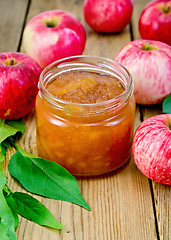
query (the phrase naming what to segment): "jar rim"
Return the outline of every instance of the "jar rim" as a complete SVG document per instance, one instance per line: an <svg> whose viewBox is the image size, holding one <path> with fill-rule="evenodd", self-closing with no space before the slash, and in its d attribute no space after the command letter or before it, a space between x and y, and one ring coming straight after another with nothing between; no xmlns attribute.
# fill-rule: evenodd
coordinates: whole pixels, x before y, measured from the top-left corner
<svg viewBox="0 0 171 240"><path fill-rule="evenodd" d="M58 60L50 64L44 68L40 75L39 80L39 90L42 90L41 93L43 92L43 97L49 102L54 105L58 104L74 106L87 107L102 107L106 105L112 104L112 105L116 103L117 104L122 99L128 95L128 97L133 94L133 89L134 87L131 74L129 72L124 66L117 62L113 60L109 59L105 57L90 55L73 55L75 56L66 57ZM71 60L75 60L79 59L89 59L102 61L98 63L108 64L103 66L107 66L115 68L114 63L118 68L117 70L124 76L128 83L123 92L117 96L108 100L102 101L103 102L91 103L80 103L72 102L58 98L51 94L46 88L43 81L44 79L44 75L49 72L52 68L59 66L63 63L69 63L73 61ZM80 62L75 62L75 64L79 63ZM87 63L81 61L81 63Z"/></svg>

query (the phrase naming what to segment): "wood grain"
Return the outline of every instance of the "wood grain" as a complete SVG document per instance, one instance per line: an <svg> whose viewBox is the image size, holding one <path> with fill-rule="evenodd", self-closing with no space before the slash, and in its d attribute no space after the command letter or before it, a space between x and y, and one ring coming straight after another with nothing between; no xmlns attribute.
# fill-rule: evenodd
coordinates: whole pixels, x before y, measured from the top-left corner
<svg viewBox="0 0 171 240"><path fill-rule="evenodd" d="M171 206L171 186L165 186L161 184L156 183L150 180L149 181L151 182L152 186L152 195L154 195L154 210L156 215L157 221L157 223L156 223L159 236L160 240L169 240L171 237L171 211L169 207ZM138 23L137 25L142 10L149 1L145 0L146 1L135 0L135 4L133 18L133 33L134 39L139 39L140 37L138 30ZM162 113L162 103L150 106L141 106L141 108L143 120L152 116L157 115Z"/></svg>
<svg viewBox="0 0 171 240"><path fill-rule="evenodd" d="M0 3L0 48L0 52L13 51L17 51L17 49L19 44L23 26L24 21L27 8L28 4L28 0L15 0L15 5L13 0L1 0Z"/></svg>
<svg viewBox="0 0 171 240"><path fill-rule="evenodd" d="M117 171L97 177L77 178L81 193L90 206L92 210L91 212L73 204L33 195L43 203L54 215L59 222L67 226L60 231L40 226L25 219L20 217L20 222L16 232L17 240L30 240L34 239L47 240L123 240L135 240L139 239L146 240L150 240L157 239L151 191L148 179L137 169L132 158ZM83 24L87 33L87 42L84 54L102 56L113 59L121 47L122 47L131 40L130 29L128 25L121 34L100 34L95 32L88 27L84 20L82 9L83 4L83 0L61 0L32 0L30 6L26 22L38 13L53 9L61 9L69 11L75 15ZM0 21L2 17L1 14L5 15L5 22L1 23L0 33L5 35L0 40L1 51L17 50L27 9L27 1L21 0L15 0L15 7L11 9L12 0L1 0L3 3L0 8ZM153 184L156 210L161 239L169 239L170 232L169 225L170 211L169 213L170 188L165 187L158 184ZM36 140L36 128L34 110L24 119L27 127L25 134L21 138L18 143L21 147L27 151L37 155ZM11 155L16 151L12 148L8 151L4 166L4 170L9 179L10 188L14 191L19 191L26 192L14 179L12 179L9 175L7 166ZM138 39L137 20L138 16L141 10L147 1L138 1L134 1L133 28L133 36ZM13 25L13 31L9 31L5 30L5 24L11 21L11 16L14 16ZM137 106L135 121L135 130L141 122L139 110ZM143 108L143 117L156 112L152 109ZM9 37L14 40L8 44ZM24 52L22 45L20 51ZM10 11L11 15L5 14Z"/></svg>
<svg viewBox="0 0 171 240"><path fill-rule="evenodd" d="M139 20L141 13L143 9L150 1L148 0L142 0L144 1L138 0L134 0L134 6L132 20L133 36L133 40L140 39L141 39L139 32L138 25Z"/></svg>
<svg viewBox="0 0 171 240"><path fill-rule="evenodd" d="M38 232L43 231L42 235L42 239L64 239L89 240L97 239L101 240L122 239L137 239L141 235L143 240L148 238L152 239L156 239L153 211L150 190L148 180L140 174L140 173L136 168L132 158L127 166L120 171L103 176L94 178L83 178L77 179L83 196L93 210L89 212L79 207L69 203L61 202L60 203L54 200L50 200L50 210L54 213L58 210L58 215L62 224L66 224L66 227L62 230L58 232L52 230L50 231L46 229L40 230L40 226L35 226L32 234ZM57 8L69 11L75 15L83 23L87 33L87 41L84 53L87 54L107 57L113 59L120 48L130 41L129 25L127 26L123 32L119 34L100 34L96 33L87 26L83 18L82 11L81 12L83 1L71 1L67 5L65 0L54 4L54 0L49 2L47 7L45 1L42 1L40 9L40 1L32 1L28 15L28 19L42 11ZM136 121L136 127L140 124L138 109L137 108ZM36 146L35 139L34 137L30 142L30 146ZM30 124L29 123L27 132L24 138L28 140ZM42 198L47 206L49 200ZM20 240L20 230L17 234ZM144 219L148 219L148 221L144 223ZM25 228L27 229L29 224L28 222ZM31 147L25 146L29 149Z"/></svg>

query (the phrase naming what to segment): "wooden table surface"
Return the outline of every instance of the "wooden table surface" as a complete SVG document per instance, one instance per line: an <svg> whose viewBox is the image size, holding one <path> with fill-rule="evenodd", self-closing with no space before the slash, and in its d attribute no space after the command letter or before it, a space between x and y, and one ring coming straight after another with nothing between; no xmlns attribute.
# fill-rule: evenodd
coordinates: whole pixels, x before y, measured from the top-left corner
<svg viewBox="0 0 171 240"><path fill-rule="evenodd" d="M97 177L85 178L77 178L80 189L82 195L91 207L92 211L90 212L80 207L70 203L49 199L38 196L33 196L38 199L52 212L59 222L66 226L63 230L55 230L40 226L21 217L16 233L18 240L155 240L167 240L171 239L171 200L171 187L162 185L154 182L145 177L137 168L132 158L129 162L118 171ZM28 20L39 13L48 10L57 9L61 9L69 11L75 15L83 24L87 33L87 40L84 54L96 55L113 59L122 46L132 40L140 38L138 30L138 20L143 7L150 1L144 0L134 0L134 10L131 24L126 27L123 32L116 34L99 34L90 29L85 22L82 10L83 4L83 0L0 0L0 52L11 51L19 51L24 52L22 45L22 36L24 27ZM27 130L18 143L26 150L37 155L36 144L36 131L34 110L23 120L26 122ZM161 104L156 106L137 106L135 122L135 129L145 119L153 115L161 113ZM9 182L10 188L14 191L24 191L9 175L7 168L10 157L15 152L12 147L7 153L6 159L4 165L4 172L9 178Z"/></svg>

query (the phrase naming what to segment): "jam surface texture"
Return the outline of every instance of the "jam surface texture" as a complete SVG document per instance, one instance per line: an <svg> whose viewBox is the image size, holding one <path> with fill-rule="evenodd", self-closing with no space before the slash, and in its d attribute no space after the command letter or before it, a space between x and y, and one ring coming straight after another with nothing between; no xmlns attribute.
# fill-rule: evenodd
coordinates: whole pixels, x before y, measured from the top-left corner
<svg viewBox="0 0 171 240"><path fill-rule="evenodd" d="M61 99L71 102L85 104L99 103L105 101L109 100L121 94L124 90L124 89L120 82L115 78L108 75L101 75L96 73L82 72L69 72L71 73L66 73L61 75L53 81L47 86L47 90L54 96Z"/></svg>

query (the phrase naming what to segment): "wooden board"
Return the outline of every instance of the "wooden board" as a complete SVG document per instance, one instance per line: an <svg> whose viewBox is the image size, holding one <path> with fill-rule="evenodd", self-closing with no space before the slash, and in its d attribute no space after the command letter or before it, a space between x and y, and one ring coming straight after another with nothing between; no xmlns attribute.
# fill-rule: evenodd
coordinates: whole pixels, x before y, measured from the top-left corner
<svg viewBox="0 0 171 240"><path fill-rule="evenodd" d="M16 233L18 240L30 240L34 239L47 240L97 240L150 239L148 240L159 239L168 240L171 235L171 231L169 227L169 219L171 219L169 205L171 199L170 188L162 185L150 182L136 167L132 157L122 168L114 172L97 177L77 178L82 195L91 207L92 211L90 212L80 207L70 203L49 199L34 195L32 195L38 199L53 213L57 220L67 226L61 230L55 230L37 225L21 217ZM0 32L2 37L0 39L0 47L1 51L16 51L20 45L20 39L25 21L26 16L26 22L38 13L53 9L61 9L72 12L83 24L87 33L87 40L84 54L103 56L113 60L120 48L130 41L132 36L137 40L139 36L137 24L140 13L148 0L134 0L134 12L132 22L133 36L128 25L121 34L99 34L90 29L85 22L82 9L83 5L83 0L72 0L34 0L30 1L16 0L14 5L12 0L1 0L0 7ZM36 142L36 130L34 109L28 116L24 118L27 128L25 133L19 141L19 145L25 150L37 155ZM135 130L141 122L141 117L144 119L150 115L154 115L162 110L160 106L151 107L151 108L143 107L141 116L137 106L135 121ZM10 188L14 191L26 191L15 181L10 177L7 169L9 159L15 151L12 147L8 152L4 166L4 172L8 176ZM8 32L8 23L12 24L12 30ZM22 45L20 51L24 52Z"/></svg>
<svg viewBox="0 0 171 240"><path fill-rule="evenodd" d="M171 207L171 187L162 185L149 180L150 183L152 187L151 192L152 190L152 196L154 203L154 213L156 216L156 226L158 239L163 240L169 240L171 236L171 221L170 223L171 215L171 211L169 207L170 205ZM143 1L139 0L135 0L135 5L133 17L133 33L134 39L139 39L140 35L138 31L138 24L139 18L143 8L150 2L146 0ZM143 120L144 120L149 117L163 113L162 112L162 104L155 104L157 105L149 106L141 106Z"/></svg>
<svg viewBox="0 0 171 240"><path fill-rule="evenodd" d="M15 0L15 5L13 0L1 0L0 3L0 52L13 51L17 51L18 48L20 43L20 39L22 32L23 26L25 19L26 14L29 0Z"/></svg>

